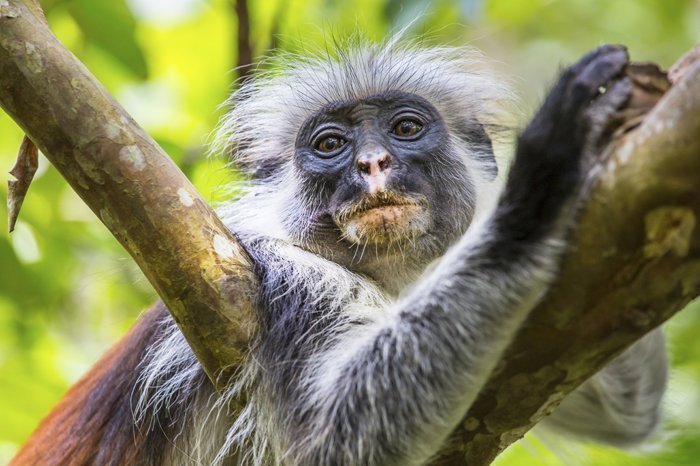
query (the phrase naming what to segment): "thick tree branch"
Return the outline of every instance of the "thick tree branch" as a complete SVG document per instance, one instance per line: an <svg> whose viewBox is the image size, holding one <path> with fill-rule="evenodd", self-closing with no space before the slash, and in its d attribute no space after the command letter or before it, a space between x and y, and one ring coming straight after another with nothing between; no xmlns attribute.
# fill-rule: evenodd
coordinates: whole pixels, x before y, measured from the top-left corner
<svg viewBox="0 0 700 466"><path fill-rule="evenodd" d="M614 140L601 158L592 192L587 198L559 277L543 301L531 314L472 408L435 464L480 466L490 464L501 451L524 434L559 404L564 397L637 339L666 320L700 294L700 71L700 63L696 61L644 119L640 127Z"/></svg>
<svg viewBox="0 0 700 466"><path fill-rule="evenodd" d="M700 66L695 64L637 129L617 140L601 161L598 181L587 201L560 278L542 304L534 311L437 464L486 464L558 404L559 400L633 341L677 311L700 292L700 161ZM208 373L217 382L222 369L234 368L247 351L249 335L253 332L252 300L257 284L246 253L156 143L144 133L74 57L52 35L31 0L0 0L0 104L44 153L129 252L163 298Z"/></svg>
<svg viewBox="0 0 700 466"><path fill-rule="evenodd" d="M59 43L30 1L0 0L0 105L16 121L132 256L167 305L210 377L218 381L223 368L234 368L244 355L251 330L251 301L256 283L248 256L174 163L113 99L79 61Z"/></svg>

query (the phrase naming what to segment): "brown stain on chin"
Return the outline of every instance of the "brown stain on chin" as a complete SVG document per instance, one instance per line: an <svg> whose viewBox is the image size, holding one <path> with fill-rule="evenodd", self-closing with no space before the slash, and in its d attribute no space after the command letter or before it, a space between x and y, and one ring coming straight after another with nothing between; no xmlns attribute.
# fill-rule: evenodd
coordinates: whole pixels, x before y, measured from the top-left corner
<svg viewBox="0 0 700 466"><path fill-rule="evenodd" d="M378 206L356 214L349 219L345 228L349 238L358 242L370 241L377 242L393 241L412 237L425 231L424 221L421 221L425 215L424 209L420 206L412 204L406 205L392 205Z"/></svg>

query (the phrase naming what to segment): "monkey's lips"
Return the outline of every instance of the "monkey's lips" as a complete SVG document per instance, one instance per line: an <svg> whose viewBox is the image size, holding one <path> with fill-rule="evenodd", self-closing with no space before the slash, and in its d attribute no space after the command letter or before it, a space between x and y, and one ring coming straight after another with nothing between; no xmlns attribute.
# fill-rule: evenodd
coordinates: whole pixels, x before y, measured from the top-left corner
<svg viewBox="0 0 700 466"><path fill-rule="evenodd" d="M397 196L388 196L388 198L371 199L354 206L346 215L337 222L346 238L352 242L359 244L368 243L387 243L407 239L412 239L426 231L429 223L429 216L424 202Z"/></svg>

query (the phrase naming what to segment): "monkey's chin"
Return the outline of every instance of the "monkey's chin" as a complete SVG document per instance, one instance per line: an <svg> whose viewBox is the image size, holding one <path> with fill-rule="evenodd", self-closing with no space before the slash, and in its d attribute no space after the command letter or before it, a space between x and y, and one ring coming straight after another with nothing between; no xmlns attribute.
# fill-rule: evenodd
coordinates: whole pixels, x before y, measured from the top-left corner
<svg viewBox="0 0 700 466"><path fill-rule="evenodd" d="M348 219L341 228L346 239L357 244L389 244L394 242L409 241L426 232L429 225L429 215L422 206L414 204L405 204L401 205L384 205L371 208L357 213Z"/></svg>

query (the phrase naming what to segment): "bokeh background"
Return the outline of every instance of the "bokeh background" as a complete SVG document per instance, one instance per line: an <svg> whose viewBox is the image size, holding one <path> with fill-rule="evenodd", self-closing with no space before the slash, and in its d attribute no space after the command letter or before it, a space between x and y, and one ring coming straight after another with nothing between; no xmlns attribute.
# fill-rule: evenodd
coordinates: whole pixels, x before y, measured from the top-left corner
<svg viewBox="0 0 700 466"><path fill-rule="evenodd" d="M304 51L359 32L371 40L381 40L406 25L408 37L423 36L428 43L477 46L494 60L494 67L510 78L522 99L523 115L530 115L561 67L603 42L625 43L636 60L651 60L668 67L700 38L700 0L393 0L247 0L157 0L42 0L49 22L60 39L74 52L132 115L162 145L210 202L225 199L227 183L236 183L222 160L204 157L208 137L221 114L219 107L241 73L235 67L273 55L277 49ZM127 329L142 310L156 299L155 293L120 246L44 159L26 200L15 233L7 234L6 173L11 169L23 133L0 111L0 308L0 464L5 464L64 391ZM666 325L673 366L665 427L654 443L642 450L622 453L609 449L528 435L499 458L498 465L700 465L700 306L692 305Z"/></svg>

